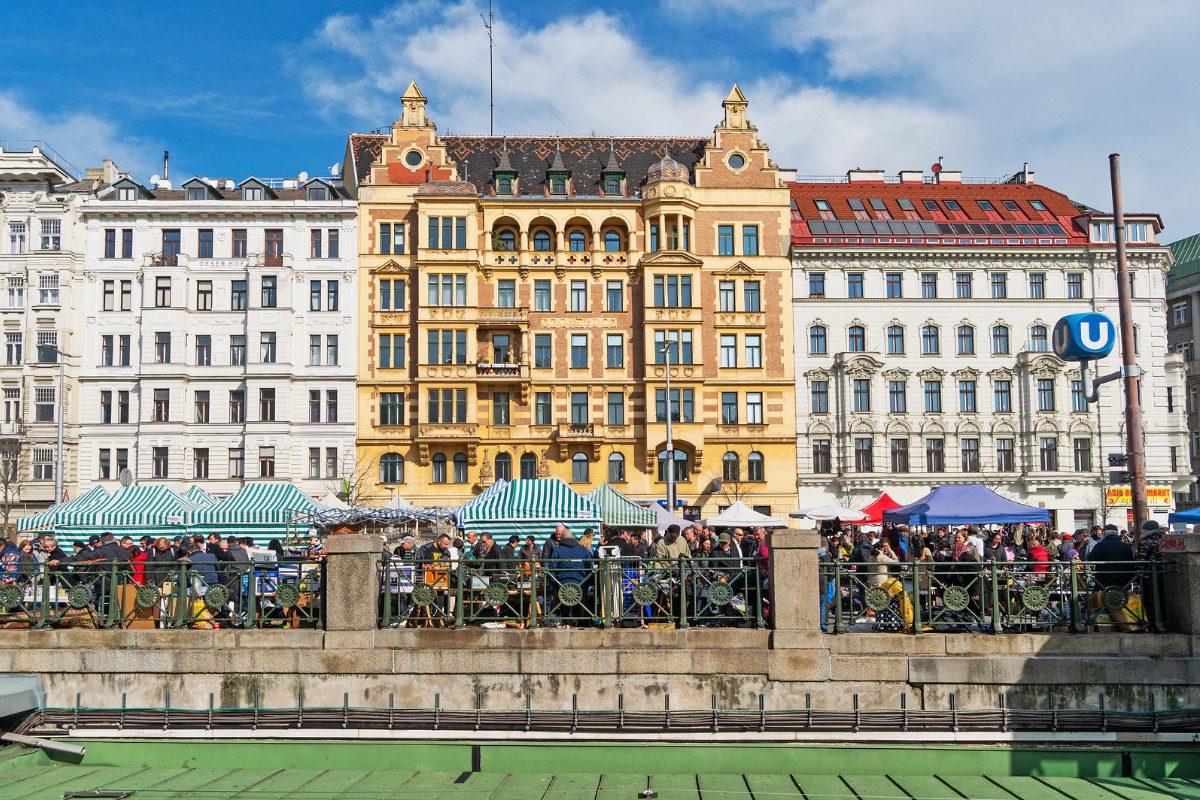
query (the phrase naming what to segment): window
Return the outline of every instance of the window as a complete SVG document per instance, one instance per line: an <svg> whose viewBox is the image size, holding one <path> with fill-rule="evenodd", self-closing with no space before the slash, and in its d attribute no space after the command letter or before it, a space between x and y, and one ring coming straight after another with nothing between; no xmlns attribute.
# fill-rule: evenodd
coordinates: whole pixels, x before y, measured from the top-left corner
<svg viewBox="0 0 1200 800"><path fill-rule="evenodd" d="M100 424L110 424L112 421L112 391L106 390L100 391ZM6 422L11 420L5 419ZM6 403L6 411L8 410Z"/></svg>
<svg viewBox="0 0 1200 800"><path fill-rule="evenodd" d="M739 413L738 394L735 392L721 392L721 420L722 424L735 425L739 423Z"/></svg>
<svg viewBox="0 0 1200 800"><path fill-rule="evenodd" d="M104 258L109 259L115 259L117 256L117 246L116 241L117 229L106 229L104 233Z"/></svg>
<svg viewBox="0 0 1200 800"><path fill-rule="evenodd" d="M1041 470L1045 472L1053 472L1058 470L1057 437L1039 437L1039 449Z"/></svg>
<svg viewBox="0 0 1200 800"><path fill-rule="evenodd" d="M268 229L264 232L265 248L265 263L269 265L278 265L282 263L283 251L283 231L280 229Z"/></svg>
<svg viewBox="0 0 1200 800"><path fill-rule="evenodd" d="M168 447L152 447L152 461L153 477L157 479L164 479L169 477L169 468Z"/></svg>
<svg viewBox="0 0 1200 800"><path fill-rule="evenodd" d="M690 388L678 389L672 387L670 395L671 417L673 422L694 422L694 390ZM656 388L655 392L656 404L656 422L666 422L667 402L666 389Z"/></svg>
<svg viewBox="0 0 1200 800"><path fill-rule="evenodd" d="M1087 402L1084 391L1083 385L1083 381L1079 379L1073 379L1070 384L1071 398L1071 408L1072 412L1087 412ZM1168 399L1170 399L1170 388L1168 388ZM1168 411L1172 410L1169 406Z"/></svg>
<svg viewBox="0 0 1200 800"><path fill-rule="evenodd" d="M428 393L428 419L429 423L462 424L466 422L467 402L465 389L431 389Z"/></svg>
<svg viewBox="0 0 1200 800"><path fill-rule="evenodd" d="M829 413L829 384L827 380L813 380L811 383L811 412L815 414L825 414Z"/></svg>
<svg viewBox="0 0 1200 800"><path fill-rule="evenodd" d="M322 286L320 280L310 280L310 311L320 311L322 307Z"/></svg>
<svg viewBox="0 0 1200 800"><path fill-rule="evenodd" d="M960 446L961 468L962 472L978 472L981 470L980 463L980 443L978 438L969 437L960 439Z"/></svg>
<svg viewBox="0 0 1200 800"><path fill-rule="evenodd" d="M325 419L326 423L336 423L338 420L338 394L337 390L325 390L325 406L326 414Z"/></svg>
<svg viewBox="0 0 1200 800"><path fill-rule="evenodd" d="M534 233L533 240L533 247L534 251L545 252L551 250L551 236L549 232L545 230L539 230Z"/></svg>
<svg viewBox="0 0 1200 800"><path fill-rule="evenodd" d="M825 296L825 273L809 273L808 288L809 297L819 298Z"/></svg>
<svg viewBox="0 0 1200 800"><path fill-rule="evenodd" d="M815 439L812 443L812 473L825 474L832 472L832 465L830 440L826 439Z"/></svg>
<svg viewBox="0 0 1200 800"><path fill-rule="evenodd" d="M466 364L467 355L466 330L438 329L427 330L427 363L434 364Z"/></svg>
<svg viewBox="0 0 1200 800"><path fill-rule="evenodd" d="M890 450L891 472L896 473L905 473L909 472L909 444L907 439L903 438L894 438L890 440Z"/></svg>
<svg viewBox="0 0 1200 800"><path fill-rule="evenodd" d="M940 380L926 380L924 383L924 407L926 413L938 413L942 412L941 393L942 384Z"/></svg>
<svg viewBox="0 0 1200 800"><path fill-rule="evenodd" d="M455 307L466 306L466 276L461 274L430 274L427 279L427 306Z"/></svg>
<svg viewBox="0 0 1200 800"><path fill-rule="evenodd" d="M847 298L864 298L864 273L847 273Z"/></svg>
<svg viewBox="0 0 1200 800"><path fill-rule="evenodd" d="M570 340L570 364L571 368L578 369L588 368L588 351L587 334L572 334Z"/></svg>
<svg viewBox="0 0 1200 800"><path fill-rule="evenodd" d="M245 408L245 390L231 390L229 393L229 421L232 423L243 423L246 421Z"/></svg>
<svg viewBox="0 0 1200 800"><path fill-rule="evenodd" d="M59 305L60 301L60 279L58 273L40 274L38 288L39 286L38 305Z"/></svg>
<svg viewBox="0 0 1200 800"><path fill-rule="evenodd" d="M311 423L320 423L321 419L321 395L320 390L309 390L308 395L308 421Z"/></svg>
<svg viewBox="0 0 1200 800"><path fill-rule="evenodd" d="M1126 222L1126 240L1130 243L1145 243L1149 241L1148 236L1148 225L1144 222ZM43 226L46 224L44 220Z"/></svg>
<svg viewBox="0 0 1200 800"><path fill-rule="evenodd" d="M200 229L198 232L197 256L202 259L213 258L214 253L213 244L213 229Z"/></svg>
<svg viewBox="0 0 1200 800"><path fill-rule="evenodd" d="M996 470L999 472L1011 472L1015 471L1015 443L1013 439L1009 438L999 438L995 440L996 454Z"/></svg>
<svg viewBox="0 0 1200 800"><path fill-rule="evenodd" d="M230 365L235 366L240 366L246 364L246 344L244 335L231 335L230 340Z"/></svg>
<svg viewBox="0 0 1200 800"><path fill-rule="evenodd" d="M873 472L873 442L871 437L854 437L855 472Z"/></svg>
<svg viewBox="0 0 1200 800"><path fill-rule="evenodd" d="M760 392L747 392L746 397L746 424L759 425L763 424L763 394Z"/></svg>
<svg viewBox="0 0 1200 800"><path fill-rule="evenodd" d="M170 393L169 389L153 389L153 421L158 422L168 422L170 419Z"/></svg>
<svg viewBox="0 0 1200 800"><path fill-rule="evenodd" d="M162 364L166 364L171 362L171 334L168 332L155 332L155 363Z"/></svg>
<svg viewBox="0 0 1200 800"><path fill-rule="evenodd" d="M99 450L99 462L98 477L103 480L111 479L112 475L111 470L111 449L103 448ZM10 462L8 462L6 456L6 461L4 465L4 471L11 476Z"/></svg>
<svg viewBox="0 0 1200 800"><path fill-rule="evenodd" d="M568 233L568 250L571 252L584 252L587 248L587 239L584 231L575 230Z"/></svg>
<svg viewBox="0 0 1200 800"><path fill-rule="evenodd" d="M552 311L552 303L551 282L548 280L535 280L533 292L533 311Z"/></svg>
<svg viewBox="0 0 1200 800"><path fill-rule="evenodd" d="M276 403L276 390L273 388L260 388L259 395L259 415L260 421L275 421Z"/></svg>
<svg viewBox="0 0 1200 800"><path fill-rule="evenodd" d="M940 340L938 327L934 325L927 325L922 327L921 331L922 351L922 355L936 355L940 354Z"/></svg>
<svg viewBox="0 0 1200 800"><path fill-rule="evenodd" d="M936 273L921 273L920 279L921 297L924 299L937 299L937 277Z"/></svg>
<svg viewBox="0 0 1200 800"><path fill-rule="evenodd" d="M758 226L743 225L742 232L743 244L742 242L743 255L748 256L759 256Z"/></svg>
<svg viewBox="0 0 1200 800"><path fill-rule="evenodd" d="M606 311L611 312L621 312L625 309L623 301L624 297L623 282L618 280L609 280L606 284Z"/></svg>
<svg viewBox="0 0 1200 800"><path fill-rule="evenodd" d="M1037 272L1035 273L1029 273L1028 277L1029 289L1029 297L1032 299L1045 299L1045 273Z"/></svg>
<svg viewBox="0 0 1200 800"><path fill-rule="evenodd" d="M1051 412L1055 410L1055 392L1054 379L1050 378L1038 378L1037 383L1038 411Z"/></svg>
<svg viewBox="0 0 1200 800"><path fill-rule="evenodd" d="M994 410L998 413L1010 413L1012 409L1011 380L1005 379L997 379L994 384Z"/></svg>
<svg viewBox="0 0 1200 800"><path fill-rule="evenodd" d="M502 230L496 236L493 246L498 251L514 252L517 248L517 237L515 232L511 230Z"/></svg>
<svg viewBox="0 0 1200 800"><path fill-rule="evenodd" d="M266 478L271 478L275 476L275 448L272 446L261 446L259 449L259 477Z"/></svg>
<svg viewBox="0 0 1200 800"><path fill-rule="evenodd" d="M310 447L308 450L308 477L311 479L320 478L321 449L318 447Z"/></svg>
<svg viewBox="0 0 1200 800"><path fill-rule="evenodd" d="M237 311L242 310L246 310L248 305L248 293L246 280L233 280L231 283L231 310Z"/></svg>
<svg viewBox="0 0 1200 800"><path fill-rule="evenodd" d="M199 390L195 392L194 401L194 417L196 423L204 424L210 422L210 392L206 390Z"/></svg>
<svg viewBox="0 0 1200 800"><path fill-rule="evenodd" d="M654 307L659 308L692 307L692 281L691 276L663 275L653 277Z"/></svg>
<svg viewBox="0 0 1200 800"><path fill-rule="evenodd" d="M340 238L338 229L328 229L327 234L328 247L327 250L327 257L331 259L335 259L339 257L340 246L339 241Z"/></svg>
<svg viewBox="0 0 1200 800"><path fill-rule="evenodd" d="M1083 299L1083 273L1072 272L1067 274L1067 299Z"/></svg>
<svg viewBox="0 0 1200 800"><path fill-rule="evenodd" d="M762 337L758 334L747 334L744 338L746 366L749 368L762 368Z"/></svg>
<svg viewBox="0 0 1200 800"><path fill-rule="evenodd" d="M975 330L973 326L967 325L958 326L957 333L957 351L958 355L975 355Z"/></svg>
<svg viewBox="0 0 1200 800"><path fill-rule="evenodd" d="M720 364L721 368L735 368L737 365L737 339L736 335L728 334L721 334L719 340Z"/></svg>
<svg viewBox="0 0 1200 800"><path fill-rule="evenodd" d="M624 394L621 392L610 392L607 393L607 424L620 426L625 424L625 413Z"/></svg>
<svg viewBox="0 0 1200 800"><path fill-rule="evenodd" d="M693 364L693 343L691 330L654 330L655 364L665 364L669 361L673 364Z"/></svg>
<svg viewBox="0 0 1200 800"><path fill-rule="evenodd" d="M207 479L209 476L209 448L195 448L193 451L193 477L197 479Z"/></svg>
<svg viewBox="0 0 1200 800"><path fill-rule="evenodd" d="M197 335L195 339L195 362L197 366L211 366L212 360L212 339L211 335Z"/></svg>
<svg viewBox="0 0 1200 800"><path fill-rule="evenodd" d="M228 451L228 469L230 478L244 478L244 450L241 448L230 448Z"/></svg>
<svg viewBox="0 0 1200 800"><path fill-rule="evenodd" d="M118 402L117 407L117 422L121 424L128 424L130 421L130 391L124 390L117 393Z"/></svg>
<svg viewBox="0 0 1200 800"><path fill-rule="evenodd" d="M406 281L402 279L381 279L379 283L379 310L384 311L403 311L406 307Z"/></svg>
<svg viewBox="0 0 1200 800"><path fill-rule="evenodd" d="M405 254L405 235L406 225L402 222L395 223L384 223L380 224L379 250L380 254Z"/></svg>
<svg viewBox="0 0 1200 800"><path fill-rule="evenodd" d="M498 453L494 460L494 476L496 480L501 480L512 481L511 455L507 453Z"/></svg>
<svg viewBox="0 0 1200 800"><path fill-rule="evenodd" d="M852 385L853 410L857 413L869 413L871 409L870 395L871 393L871 383L870 379L854 379Z"/></svg>
<svg viewBox="0 0 1200 800"><path fill-rule="evenodd" d="M955 277L956 297L959 299L968 299L972 297L972 273L956 273Z"/></svg>
<svg viewBox="0 0 1200 800"><path fill-rule="evenodd" d="M1030 350L1033 352L1047 352L1049 349L1049 343L1048 330L1046 326L1038 325L1033 325L1030 330Z"/></svg>
<svg viewBox="0 0 1200 800"><path fill-rule="evenodd" d="M587 391L583 392L570 392L570 422L575 425L581 425L586 424L590 421L589 406L589 397Z"/></svg>
<svg viewBox="0 0 1200 800"><path fill-rule="evenodd" d="M37 333L37 363L44 364L49 364L58 363L58 336L57 331L51 331L39 330Z"/></svg>
<svg viewBox="0 0 1200 800"><path fill-rule="evenodd" d="M608 459L608 482L613 483L621 483L625 482L625 465L624 456L620 453L611 453Z"/></svg>
<svg viewBox="0 0 1200 800"><path fill-rule="evenodd" d="M904 414L907 412L906 403L906 389L907 385L905 380L891 380L889 383L889 412L893 414Z"/></svg>
<svg viewBox="0 0 1200 800"><path fill-rule="evenodd" d="M510 396L508 392L497 392L492 392L491 405L492 414L491 418L492 424L498 426L506 426L511 424L510 407Z"/></svg>
<svg viewBox="0 0 1200 800"><path fill-rule="evenodd" d="M467 474L468 461L467 456L463 453L456 453L451 460L452 470L451 480L457 484L466 484L468 479ZM496 468L500 467L498 455Z"/></svg>
<svg viewBox="0 0 1200 800"><path fill-rule="evenodd" d="M809 348L810 354L827 354L827 329L823 326L819 325L815 325L809 328Z"/></svg>
<svg viewBox="0 0 1200 800"><path fill-rule="evenodd" d="M621 252L624 248L624 241L621 232L611 230L604 233L603 239L605 252Z"/></svg>
<svg viewBox="0 0 1200 800"><path fill-rule="evenodd" d="M12 308L23 308L25 295L25 281L24 277L16 276L10 276L7 280L7 307Z"/></svg>
<svg viewBox="0 0 1200 800"><path fill-rule="evenodd" d="M204 200L209 199L208 191L202 187L188 187L186 190L186 200L193 201Z"/></svg>
<svg viewBox="0 0 1200 800"><path fill-rule="evenodd" d="M260 335L260 363L276 363L277 357L277 347L276 332L262 332Z"/></svg>
<svg viewBox="0 0 1200 800"><path fill-rule="evenodd" d="M1092 469L1092 444L1090 438L1073 438L1073 452L1074 468L1076 472L1090 472ZM1176 470L1178 466L1172 465L1172 471ZM1175 456L1175 448L1172 448L1172 456Z"/></svg>
<svg viewBox="0 0 1200 800"><path fill-rule="evenodd" d="M732 312L736 311L736 294L734 281L718 281L718 290L719 310L722 312Z"/></svg>
<svg viewBox="0 0 1200 800"><path fill-rule="evenodd" d="M945 460L944 439L940 438L926 438L925 443L926 471L930 472L945 472Z"/></svg>
<svg viewBox="0 0 1200 800"><path fill-rule="evenodd" d="M904 354L904 327L897 325L892 325L887 328L886 335L886 343L887 353L891 355Z"/></svg>
<svg viewBox="0 0 1200 800"><path fill-rule="evenodd" d="M552 425L552 395L548 392L539 392L535 394L534 415L534 425Z"/></svg>
<svg viewBox="0 0 1200 800"><path fill-rule="evenodd" d="M672 475L675 482L686 482L688 478L688 454L682 450L676 449L672 451L673 466ZM657 472L657 478L659 482L667 482L667 453L664 449L657 454L658 467Z"/></svg>
<svg viewBox="0 0 1200 800"><path fill-rule="evenodd" d="M736 453L726 452L722 457L722 480L725 482L735 483L740 481L740 459Z"/></svg>
<svg viewBox="0 0 1200 800"><path fill-rule="evenodd" d="M990 275L991 295L993 299L1005 299L1007 296L1007 277L1006 273L997 272Z"/></svg>
<svg viewBox="0 0 1200 800"><path fill-rule="evenodd" d="M14 333L10 332L5 334L6 352L6 365L18 365L23 363L23 334L19 332ZM102 363L107 366L112 366L111 352L109 358ZM109 346L111 351L111 336L105 338L109 339Z"/></svg>
<svg viewBox="0 0 1200 800"><path fill-rule="evenodd" d="M381 392L380 397L380 426L400 426L405 424L405 395L401 392Z"/></svg>
<svg viewBox="0 0 1200 800"><path fill-rule="evenodd" d="M264 276L261 281L261 306L264 308L272 308L277 307L277 286L278 278L271 276Z"/></svg>
<svg viewBox="0 0 1200 800"><path fill-rule="evenodd" d="M977 402L976 381L972 380L963 380L959 382L959 410L963 413L975 413L977 410Z"/></svg>
<svg viewBox="0 0 1200 800"><path fill-rule="evenodd" d="M210 280L199 280L197 284L196 309L199 311L211 311L213 307L213 282ZM105 310L111 310L109 307ZM108 298L106 296L106 304Z"/></svg>
<svg viewBox="0 0 1200 800"><path fill-rule="evenodd" d="M552 349L551 342L553 337L549 334L535 334L534 341L534 367L541 369L552 368Z"/></svg>
<svg viewBox="0 0 1200 800"><path fill-rule="evenodd" d="M247 258L247 234L246 229L233 229L231 237L231 257L236 258Z"/></svg>
<svg viewBox="0 0 1200 800"><path fill-rule="evenodd" d="M9 254L23 254L26 250L26 246L27 228L25 222L9 222L10 243Z"/></svg>
<svg viewBox="0 0 1200 800"><path fill-rule="evenodd" d="M903 284L902 279L903 277L901 273L887 273L885 277L885 295L889 298L901 298L903 295Z"/></svg>
<svg viewBox="0 0 1200 800"><path fill-rule="evenodd" d="M1008 355L1010 351L1010 335L1009 328L1004 325L997 325L992 328L992 351L994 355Z"/></svg>
<svg viewBox="0 0 1200 800"><path fill-rule="evenodd" d="M751 312L761 312L761 286L759 281L753 280L746 280L743 285L744 311Z"/></svg>
<svg viewBox="0 0 1200 800"><path fill-rule="evenodd" d="M718 244L718 255L734 255L734 226L730 225L719 225L717 238Z"/></svg>
<svg viewBox="0 0 1200 800"><path fill-rule="evenodd" d="M589 463L587 455L583 453L576 453L572 458L572 482L577 483L587 483L589 480Z"/></svg>
<svg viewBox="0 0 1200 800"><path fill-rule="evenodd" d="M516 308L516 282L512 279L502 279L497 282L497 306L500 308Z"/></svg>
<svg viewBox="0 0 1200 800"><path fill-rule="evenodd" d="M860 325L852 325L848 330L848 350L851 352L865 352L866 348L866 339L865 328Z"/></svg>
<svg viewBox="0 0 1200 800"><path fill-rule="evenodd" d="M176 229L164 229L162 232L162 251L161 258L163 266L178 266L178 257L181 250L181 237L180 230Z"/></svg>
<svg viewBox="0 0 1200 800"><path fill-rule="evenodd" d="M606 334L606 366L611 369L620 368L624 368L624 359L623 338L623 334Z"/></svg>
<svg viewBox="0 0 1200 800"><path fill-rule="evenodd" d="M326 335L326 364L331 366L339 364L339 336L330 334L332 335ZM399 348L401 367L403 364L403 360L404 348L402 339Z"/></svg>
<svg viewBox="0 0 1200 800"><path fill-rule="evenodd" d="M586 281L578 280L571 280L569 288L570 310L574 312L586 312L588 309L588 289Z"/></svg>
<svg viewBox="0 0 1200 800"><path fill-rule="evenodd" d="M155 279L155 307L162 308L170 307L171 303L171 277L160 276Z"/></svg>

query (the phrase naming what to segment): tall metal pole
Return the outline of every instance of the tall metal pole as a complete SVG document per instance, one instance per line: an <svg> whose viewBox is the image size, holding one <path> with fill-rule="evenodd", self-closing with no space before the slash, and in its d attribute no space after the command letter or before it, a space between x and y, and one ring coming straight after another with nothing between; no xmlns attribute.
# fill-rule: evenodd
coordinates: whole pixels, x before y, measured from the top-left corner
<svg viewBox="0 0 1200 800"><path fill-rule="evenodd" d="M494 136L494 76L493 59L494 45L493 30L494 24L492 0L489 0L489 8L488 15L484 20L484 26L487 31L489 42L489 135Z"/></svg>
<svg viewBox="0 0 1200 800"><path fill-rule="evenodd" d="M1133 514L1133 535L1135 542L1140 540L1142 523L1148 518L1148 512L1139 387L1140 369L1136 362L1130 277L1126 254L1126 236L1120 179L1119 153L1109 155L1115 232L1120 329L1122 350L1122 376L1125 393L1125 414L1128 462L1131 487L1131 502Z"/></svg>
<svg viewBox="0 0 1200 800"><path fill-rule="evenodd" d="M64 386L65 359L60 350L57 354L59 365L59 376L57 403L57 438L55 476L55 492L54 503L62 502L64 457L63 452L65 405Z"/></svg>

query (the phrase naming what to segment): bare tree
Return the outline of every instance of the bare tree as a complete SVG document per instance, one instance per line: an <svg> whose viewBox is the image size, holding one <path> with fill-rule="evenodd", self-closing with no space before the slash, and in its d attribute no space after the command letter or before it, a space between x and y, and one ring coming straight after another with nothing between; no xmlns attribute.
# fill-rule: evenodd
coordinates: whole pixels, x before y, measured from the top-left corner
<svg viewBox="0 0 1200 800"><path fill-rule="evenodd" d="M326 485L342 501L353 507L376 505L375 501L383 498L378 486L378 460L372 458L347 454L343 457L339 478L329 480Z"/></svg>
<svg viewBox="0 0 1200 800"><path fill-rule="evenodd" d="M0 439L0 522L4 531L8 531L12 511L19 500L25 471L23 461L23 457L26 451L25 442L25 428L23 424L16 426L12 433Z"/></svg>

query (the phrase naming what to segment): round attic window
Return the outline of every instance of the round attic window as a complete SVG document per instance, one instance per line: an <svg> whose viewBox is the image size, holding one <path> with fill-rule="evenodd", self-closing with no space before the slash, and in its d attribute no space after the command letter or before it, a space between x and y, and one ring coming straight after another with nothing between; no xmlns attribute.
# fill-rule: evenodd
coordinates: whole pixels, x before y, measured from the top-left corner
<svg viewBox="0 0 1200 800"><path fill-rule="evenodd" d="M745 157L739 153L736 152L729 155L727 159L727 163L732 170L739 170L745 167L746 163Z"/></svg>
<svg viewBox="0 0 1200 800"><path fill-rule="evenodd" d="M411 150L405 153L404 158L405 163L410 167L415 168L421 165L424 160L424 155L418 150Z"/></svg>

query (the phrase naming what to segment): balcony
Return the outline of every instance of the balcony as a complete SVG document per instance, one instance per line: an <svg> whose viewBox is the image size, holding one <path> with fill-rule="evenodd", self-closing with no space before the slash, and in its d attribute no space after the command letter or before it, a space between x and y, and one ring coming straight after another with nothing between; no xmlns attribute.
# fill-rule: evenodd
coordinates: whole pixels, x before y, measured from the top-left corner
<svg viewBox="0 0 1200 800"><path fill-rule="evenodd" d="M472 440L479 441L478 425L473 423L423 423L417 425L417 438L425 440L443 442L460 442Z"/></svg>
<svg viewBox="0 0 1200 800"><path fill-rule="evenodd" d="M742 312L719 312L712 316L713 324L718 327L749 328L766 328L766 314L762 312Z"/></svg>
<svg viewBox="0 0 1200 800"><path fill-rule="evenodd" d="M498 362L489 362L481 361L475 364L475 374L477 381L487 383L499 383L528 382L530 378L530 364L516 361Z"/></svg>
<svg viewBox="0 0 1200 800"><path fill-rule="evenodd" d="M483 325L518 326L527 326L529 321L529 307L479 307L476 312L478 324Z"/></svg>

